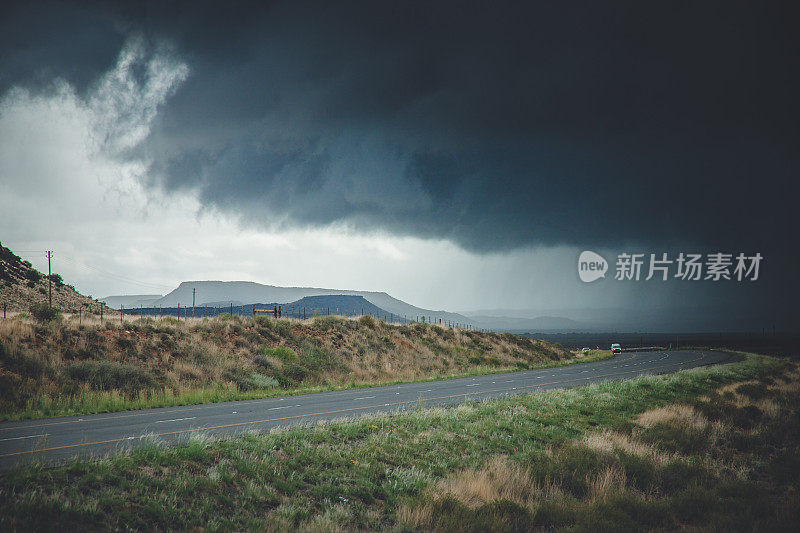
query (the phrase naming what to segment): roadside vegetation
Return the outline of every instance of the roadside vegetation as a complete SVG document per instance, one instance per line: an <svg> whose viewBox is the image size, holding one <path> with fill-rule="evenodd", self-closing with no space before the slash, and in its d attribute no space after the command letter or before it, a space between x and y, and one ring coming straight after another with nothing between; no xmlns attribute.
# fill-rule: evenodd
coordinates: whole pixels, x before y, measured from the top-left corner
<svg viewBox="0 0 800 533"><path fill-rule="evenodd" d="M77 461L66 467L48 469L34 465L19 468L0 477L0 526L4 529L77 528L120 529L245 529L330 531L360 529L459 531L687 529L795 531L800 519L800 374L796 363L750 355L744 361L730 365L495 400L281 430L221 440L198 438L174 449L153 445L97 462Z"/></svg>
<svg viewBox="0 0 800 533"><path fill-rule="evenodd" d="M608 357L603 351L576 355L550 343L507 334L473 332L417 323L403 326L391 325L367 316L356 319L328 316L303 321L260 317L254 319L228 315L186 322L172 318L99 321L94 319L65 318L40 305L33 310L33 317L20 316L0 321L0 420L4 420L245 399L347 387L534 368Z"/></svg>

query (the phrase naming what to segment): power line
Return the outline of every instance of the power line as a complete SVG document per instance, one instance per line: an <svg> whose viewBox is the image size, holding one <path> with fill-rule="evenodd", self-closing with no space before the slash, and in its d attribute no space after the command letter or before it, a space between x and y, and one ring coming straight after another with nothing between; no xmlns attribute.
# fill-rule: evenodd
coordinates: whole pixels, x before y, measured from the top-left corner
<svg viewBox="0 0 800 533"><path fill-rule="evenodd" d="M103 276L119 281L130 283L153 288L170 289L174 287L166 285L144 282L109 272L105 270L87 264L81 260L76 259L61 255L60 257L80 267L92 270Z"/></svg>

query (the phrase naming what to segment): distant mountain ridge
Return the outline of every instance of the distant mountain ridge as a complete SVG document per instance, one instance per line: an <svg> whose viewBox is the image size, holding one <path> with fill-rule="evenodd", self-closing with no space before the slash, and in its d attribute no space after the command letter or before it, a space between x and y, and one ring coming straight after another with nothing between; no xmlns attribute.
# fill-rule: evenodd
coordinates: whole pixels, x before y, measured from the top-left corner
<svg viewBox="0 0 800 533"><path fill-rule="evenodd" d="M392 322L403 321L404 317L381 308L366 300L363 296L349 295L330 295L328 296L308 296L296 301L285 304L284 314L292 314L297 317L300 312L305 311L307 315L320 314L336 314L348 316L369 315Z"/></svg>
<svg viewBox="0 0 800 533"><path fill-rule="evenodd" d="M242 306L272 302L283 305L298 301L306 297L335 296L360 296L381 311L401 317L404 316L411 320L424 316L427 320L476 325L475 321L460 314L439 310L430 310L414 306L393 297L384 292L380 292L304 287L282 287L246 281L184 281L174 290L162 297L142 304L145 307L163 307L192 306L193 290L195 290L194 298L196 306L216 306L225 307L229 305ZM106 297L105 301L121 297ZM129 306L134 307L141 304L137 302ZM333 304L324 307L337 307Z"/></svg>

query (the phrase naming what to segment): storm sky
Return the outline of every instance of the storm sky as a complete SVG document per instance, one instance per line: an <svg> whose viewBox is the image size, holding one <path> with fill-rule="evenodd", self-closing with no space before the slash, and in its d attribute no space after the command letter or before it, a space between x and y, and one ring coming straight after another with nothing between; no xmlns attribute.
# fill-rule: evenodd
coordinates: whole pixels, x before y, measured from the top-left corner
<svg viewBox="0 0 800 533"><path fill-rule="evenodd" d="M542 310L619 307L675 313L686 307L717 312L744 309L755 331L777 322L782 328L798 328L797 180L800 169L797 4L712 2L648 3L292 2L23 3L2 9L0 29L0 239L40 267L43 249L54 249L64 260L58 269L91 294L164 293L184 279L245 279L273 284L383 290L417 305L455 310L500 308ZM756 282L622 282L611 279L617 253L677 253L762 253L761 278ZM583 285L575 269L579 252L600 251L612 264L607 279Z"/></svg>

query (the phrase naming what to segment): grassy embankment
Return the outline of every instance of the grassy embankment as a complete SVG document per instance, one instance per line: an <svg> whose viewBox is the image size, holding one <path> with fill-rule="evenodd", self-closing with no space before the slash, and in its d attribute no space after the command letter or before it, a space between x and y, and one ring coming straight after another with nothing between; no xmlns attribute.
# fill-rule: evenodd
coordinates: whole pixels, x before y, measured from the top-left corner
<svg viewBox="0 0 800 533"><path fill-rule="evenodd" d="M187 322L171 318L126 321L122 326L118 321L77 324L77 317L37 322L23 317L0 321L0 420L101 412L255 398L358 386L515 370L604 358L609 354L600 352L577 356L556 345L517 336L457 330L422 324L395 326L365 316L358 320L335 317L320 317L304 321L224 316Z"/></svg>
<svg viewBox="0 0 800 533"><path fill-rule="evenodd" d="M81 461L56 469L26 466L0 478L0 527L26 529L39 527L125 529L187 529L198 526L214 529L303 529L307 530L372 529L460 531L502 531L547 528L579 530L662 529L795 530L800 520L800 372L797 365L776 359L752 356L729 366L695 369L668 376L651 377L388 416L378 416L221 440L197 438L184 447L164 448L155 445L94 463Z"/></svg>

